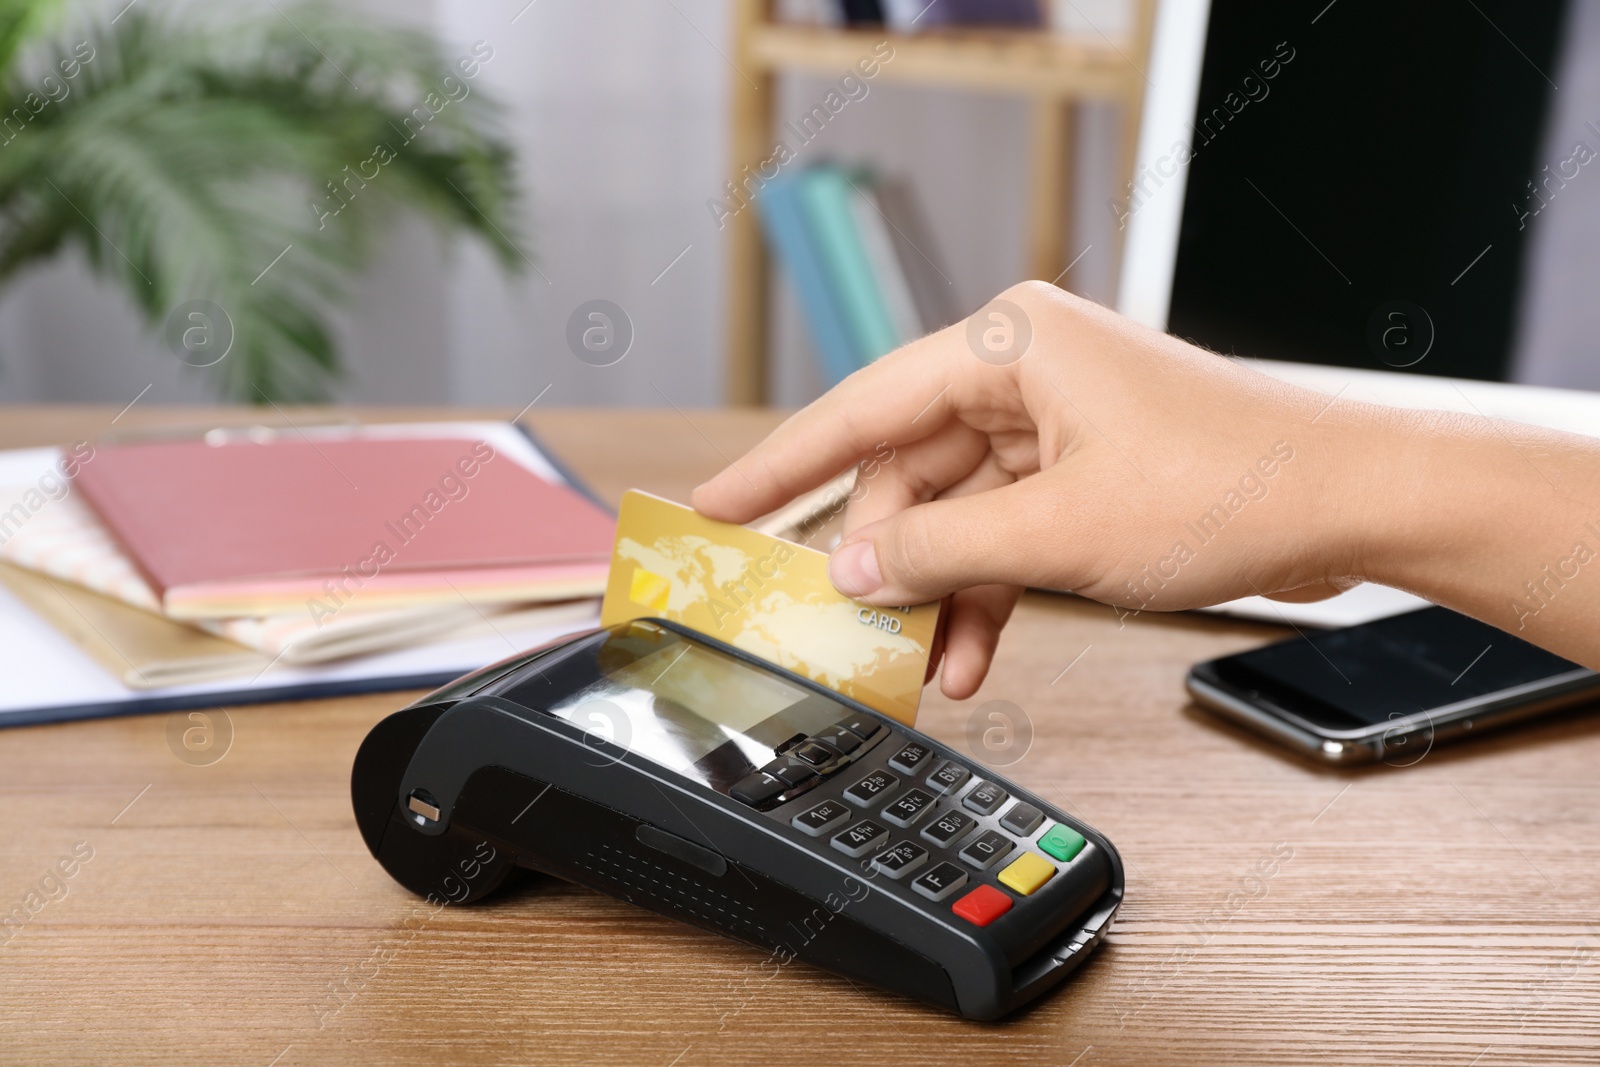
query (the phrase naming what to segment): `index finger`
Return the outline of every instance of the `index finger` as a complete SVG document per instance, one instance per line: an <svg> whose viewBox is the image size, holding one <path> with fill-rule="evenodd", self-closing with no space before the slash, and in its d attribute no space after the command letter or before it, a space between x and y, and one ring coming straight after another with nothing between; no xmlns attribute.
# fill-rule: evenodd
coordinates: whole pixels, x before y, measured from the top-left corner
<svg viewBox="0 0 1600 1067"><path fill-rule="evenodd" d="M961 323L902 347L852 374L823 396L789 418L746 455L694 490L691 501L696 510L710 518L737 523L748 522L817 487L864 458L882 443L897 446L919 440L941 427L955 410L956 378L960 370Z"/></svg>

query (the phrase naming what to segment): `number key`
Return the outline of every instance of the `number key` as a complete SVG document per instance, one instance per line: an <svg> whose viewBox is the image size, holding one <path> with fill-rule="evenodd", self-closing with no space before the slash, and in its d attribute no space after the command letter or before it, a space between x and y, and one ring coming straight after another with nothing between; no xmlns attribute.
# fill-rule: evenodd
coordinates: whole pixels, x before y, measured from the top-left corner
<svg viewBox="0 0 1600 1067"><path fill-rule="evenodd" d="M858 858L886 843L885 839L889 832L884 826L870 820L863 820L834 836L831 842L832 846L853 858Z"/></svg>
<svg viewBox="0 0 1600 1067"><path fill-rule="evenodd" d="M986 870L1014 848L1013 842L1005 835L997 831L990 830L979 835L958 854L964 862L980 870Z"/></svg>
<svg viewBox="0 0 1600 1067"><path fill-rule="evenodd" d="M848 807L839 801L828 799L803 813L795 815L791 821L793 826L810 836L817 837L839 825L849 818L851 813Z"/></svg>
<svg viewBox="0 0 1600 1067"><path fill-rule="evenodd" d="M966 796L963 802L965 807L982 815L993 814L1010 796L1004 789L992 782L985 781L977 784Z"/></svg>
<svg viewBox="0 0 1600 1067"><path fill-rule="evenodd" d="M900 841L875 856L872 862L874 869L896 880L900 880L923 865L927 861L928 854L926 850L909 841Z"/></svg>
<svg viewBox="0 0 1600 1067"><path fill-rule="evenodd" d="M942 847L947 847L967 833L977 823L974 818L958 810L948 810L922 830L922 836Z"/></svg>
<svg viewBox="0 0 1600 1067"><path fill-rule="evenodd" d="M918 789L913 788L904 793L882 810L881 815L886 821L902 827L909 827L936 799L930 794Z"/></svg>
<svg viewBox="0 0 1600 1067"><path fill-rule="evenodd" d="M895 775L883 770L873 772L846 790L844 797L862 807L870 807L888 790L898 784L899 780Z"/></svg>
<svg viewBox="0 0 1600 1067"><path fill-rule="evenodd" d="M955 762L947 760L927 778L927 786L939 794L947 794L959 788L969 777L968 770Z"/></svg>
<svg viewBox="0 0 1600 1067"><path fill-rule="evenodd" d="M916 775L932 756L931 749L919 743L912 742L906 744L889 762L890 766L906 774Z"/></svg>

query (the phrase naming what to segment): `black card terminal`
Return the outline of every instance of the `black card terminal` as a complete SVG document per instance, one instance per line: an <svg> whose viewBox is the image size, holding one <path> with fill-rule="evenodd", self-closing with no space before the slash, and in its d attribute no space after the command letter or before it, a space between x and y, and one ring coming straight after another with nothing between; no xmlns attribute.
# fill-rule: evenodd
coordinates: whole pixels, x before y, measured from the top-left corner
<svg viewBox="0 0 1600 1067"><path fill-rule="evenodd" d="M411 891L455 904L480 899L520 869L544 872L741 941L977 1019L996 1019L1054 987L1099 944L1123 896L1120 856L1102 835L954 750L803 678L668 623L639 619L530 651L469 675L386 719L373 729L358 752L351 779L356 818L368 847L388 872Z"/></svg>

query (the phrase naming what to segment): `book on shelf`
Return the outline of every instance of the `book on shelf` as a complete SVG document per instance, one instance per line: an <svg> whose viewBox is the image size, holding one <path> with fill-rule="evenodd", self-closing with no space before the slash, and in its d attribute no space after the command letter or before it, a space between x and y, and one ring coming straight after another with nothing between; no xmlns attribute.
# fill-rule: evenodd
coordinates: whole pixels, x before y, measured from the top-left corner
<svg viewBox="0 0 1600 1067"><path fill-rule="evenodd" d="M852 206L860 190L843 170L835 166L817 166L801 172L800 195L807 222L816 239L829 280L839 298L855 352L858 367L871 362L901 344L880 286L866 251Z"/></svg>
<svg viewBox="0 0 1600 1067"><path fill-rule="evenodd" d="M928 219L909 181L902 178L885 178L874 183L872 190L894 243L897 262L904 276L917 312L917 323L923 333L936 331L962 318L955 296L953 283L947 273Z"/></svg>
<svg viewBox="0 0 1600 1067"><path fill-rule="evenodd" d="M822 164L772 180L762 190L756 205L772 252L796 291L825 383L830 386L893 349L956 320L950 281L942 267L909 183L902 180L884 181L831 164Z"/></svg>
<svg viewBox="0 0 1600 1067"><path fill-rule="evenodd" d="M884 11L880 0L838 0L843 21L852 25L882 25L884 21Z"/></svg>
<svg viewBox="0 0 1600 1067"><path fill-rule="evenodd" d="M778 21L789 24L827 26L837 26L843 23L843 12L838 0L777 0L774 13Z"/></svg>
<svg viewBox="0 0 1600 1067"><path fill-rule="evenodd" d="M760 220L767 240L798 297L816 354L824 383L831 388L861 365L845 319L845 313L825 265L818 241L808 221L800 197L801 175L781 174L764 186L757 202Z"/></svg>
<svg viewBox="0 0 1600 1067"><path fill-rule="evenodd" d="M1065 0L780 0L775 12L780 21L796 24L869 26L884 25L897 32L908 33L949 26L987 26L1038 27L1045 24L1047 4L1060 4Z"/></svg>
<svg viewBox="0 0 1600 1067"><path fill-rule="evenodd" d="M1037 28L1045 23L1041 0L939 0L930 6L918 21L918 25L930 28L938 26L1001 26L1017 28Z"/></svg>

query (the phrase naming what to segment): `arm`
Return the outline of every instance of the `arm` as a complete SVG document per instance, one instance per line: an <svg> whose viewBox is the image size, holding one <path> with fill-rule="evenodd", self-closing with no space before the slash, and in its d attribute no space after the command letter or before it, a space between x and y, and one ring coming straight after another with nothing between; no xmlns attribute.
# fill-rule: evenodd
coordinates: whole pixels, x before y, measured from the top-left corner
<svg viewBox="0 0 1600 1067"><path fill-rule="evenodd" d="M1290 386L1041 283L1024 283L968 320L912 343L858 372L789 420L741 460L696 490L693 505L712 518L747 522L868 457L892 452L849 506L830 572L839 589L879 606L949 597L941 688L957 700L976 691L1023 585L1069 590L1128 611L1183 609L1254 594L1301 600L1325 597L1365 580L1400 587L1487 622L1591 667L1600 668L1600 440L1466 415L1410 411L1357 403ZM989 327L1033 337L1021 357L1009 362L984 348Z"/></svg>

